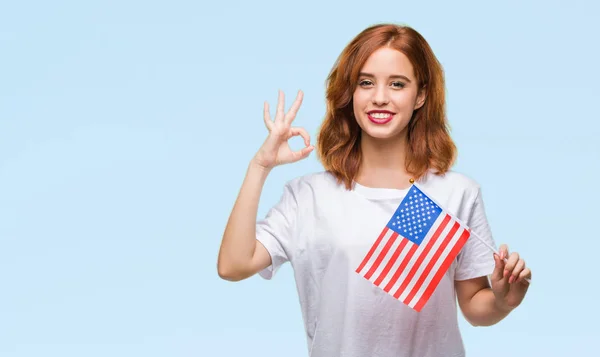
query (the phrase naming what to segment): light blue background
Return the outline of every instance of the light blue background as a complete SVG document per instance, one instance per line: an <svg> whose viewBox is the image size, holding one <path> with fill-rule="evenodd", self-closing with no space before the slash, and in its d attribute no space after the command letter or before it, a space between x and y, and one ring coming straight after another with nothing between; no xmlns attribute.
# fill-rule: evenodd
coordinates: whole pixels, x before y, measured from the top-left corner
<svg viewBox="0 0 600 357"><path fill-rule="evenodd" d="M455 169L480 182L495 239L521 253L532 269L534 282L522 306L497 326L474 329L459 317L469 356L596 356L599 333L598 287L597 178L600 159L598 8L592 1L546 1L520 3L382 1L292 2L110 1L2 2L0 15L0 357L99 356L307 356L306 342L291 267L286 264L272 282L255 277L234 284L217 278L216 262L221 236L249 161L267 134L262 121L263 100L275 107L279 87L286 92L288 108L298 88L305 92L305 99L296 121L315 137L324 113L324 82L342 48L362 29L377 22L406 23L421 32L429 42L447 72L448 114L460 155ZM286 180L322 169L313 154L306 161L277 168L269 177L258 209L261 216L278 200Z"/></svg>

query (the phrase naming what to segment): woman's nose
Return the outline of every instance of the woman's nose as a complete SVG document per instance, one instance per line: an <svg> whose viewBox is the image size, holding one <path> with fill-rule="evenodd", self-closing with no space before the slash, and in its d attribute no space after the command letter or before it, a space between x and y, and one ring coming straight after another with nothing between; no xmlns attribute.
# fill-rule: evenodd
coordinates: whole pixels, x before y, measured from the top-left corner
<svg viewBox="0 0 600 357"><path fill-rule="evenodd" d="M383 88L377 87L374 92L372 100L374 104L379 105L384 105L388 103L389 101L388 94L386 88Z"/></svg>

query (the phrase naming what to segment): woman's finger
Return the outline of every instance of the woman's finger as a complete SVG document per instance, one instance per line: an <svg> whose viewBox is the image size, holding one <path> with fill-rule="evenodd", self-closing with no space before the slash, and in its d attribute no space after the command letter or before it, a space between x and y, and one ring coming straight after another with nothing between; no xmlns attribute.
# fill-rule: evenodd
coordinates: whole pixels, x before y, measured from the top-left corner
<svg viewBox="0 0 600 357"><path fill-rule="evenodd" d="M283 121L285 114L284 115L285 98L284 94L282 90L279 90L278 101L277 109L276 113L275 122L282 121Z"/></svg>
<svg viewBox="0 0 600 357"><path fill-rule="evenodd" d="M514 252L510 254L506 263L504 273L504 277L508 277L508 275L512 272L519 260L519 256L518 253Z"/></svg>
<svg viewBox="0 0 600 357"><path fill-rule="evenodd" d="M300 135L304 140L305 145L308 147L310 144L310 136L308 132L303 128L299 127L293 127L290 129L291 135L292 136L296 136Z"/></svg>
<svg viewBox="0 0 600 357"><path fill-rule="evenodd" d="M264 104L264 112L263 116L264 122L268 130L271 131L273 123L271 120L270 116L270 112L269 105L267 101L265 101Z"/></svg>
<svg viewBox="0 0 600 357"><path fill-rule="evenodd" d="M525 262L523 259L519 259L519 260L515 266L516 267L512 270L511 275L509 279L509 283L512 283L516 281L521 273L525 267Z"/></svg>
<svg viewBox="0 0 600 357"><path fill-rule="evenodd" d="M500 259L504 260L504 259L508 257L508 248L506 244L501 244L499 248Z"/></svg>
<svg viewBox="0 0 600 357"><path fill-rule="evenodd" d="M521 282L527 278L527 279L531 279L531 270L528 268L524 268L519 275L517 282Z"/></svg>
<svg viewBox="0 0 600 357"><path fill-rule="evenodd" d="M492 276L495 280L501 280L503 276L503 273L505 264L498 254L494 253L493 256L494 256L495 266Z"/></svg>
<svg viewBox="0 0 600 357"><path fill-rule="evenodd" d="M298 161L305 158L313 151L314 147L315 146L310 145L298 151L292 152L293 157L293 161Z"/></svg>
<svg viewBox="0 0 600 357"><path fill-rule="evenodd" d="M296 99L288 112L285 116L285 123L289 125L291 124L291 123L295 118L300 107L302 103L303 97L303 92L299 89Z"/></svg>

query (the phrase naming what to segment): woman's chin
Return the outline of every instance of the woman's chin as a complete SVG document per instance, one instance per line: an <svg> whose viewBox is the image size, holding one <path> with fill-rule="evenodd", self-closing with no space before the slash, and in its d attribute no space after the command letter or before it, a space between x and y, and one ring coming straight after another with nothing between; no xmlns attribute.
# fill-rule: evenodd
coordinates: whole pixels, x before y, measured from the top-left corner
<svg viewBox="0 0 600 357"><path fill-rule="evenodd" d="M399 137L400 132L399 134L397 131L390 127L386 127L380 126L382 127L374 127L376 128L370 127L366 128L366 130L363 130L363 134L365 134L370 137L374 139L381 140L388 140L390 139Z"/></svg>

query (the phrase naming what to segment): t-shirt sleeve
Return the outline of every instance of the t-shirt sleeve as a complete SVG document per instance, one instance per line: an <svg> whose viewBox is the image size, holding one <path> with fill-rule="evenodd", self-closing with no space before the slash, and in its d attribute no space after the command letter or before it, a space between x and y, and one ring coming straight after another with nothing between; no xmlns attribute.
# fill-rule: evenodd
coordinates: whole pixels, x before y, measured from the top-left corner
<svg viewBox="0 0 600 357"><path fill-rule="evenodd" d="M286 262L290 261L291 245L293 241L294 227L296 221L297 207L297 200L290 183L287 183L281 196L279 201L269 210L264 218L257 221L256 228L256 238L266 249L271 256L272 264L259 272L260 276L268 280L272 278L280 267Z"/></svg>
<svg viewBox="0 0 600 357"><path fill-rule="evenodd" d="M486 214L482 195L480 187L477 187L471 209L466 224L470 228L472 233L459 254L457 267L455 273L455 280L465 280L489 275L493 272L495 265L493 256L493 252L487 245L497 249ZM489 244L485 245L479 238L480 238Z"/></svg>

